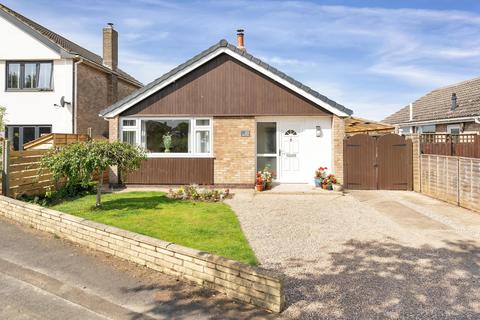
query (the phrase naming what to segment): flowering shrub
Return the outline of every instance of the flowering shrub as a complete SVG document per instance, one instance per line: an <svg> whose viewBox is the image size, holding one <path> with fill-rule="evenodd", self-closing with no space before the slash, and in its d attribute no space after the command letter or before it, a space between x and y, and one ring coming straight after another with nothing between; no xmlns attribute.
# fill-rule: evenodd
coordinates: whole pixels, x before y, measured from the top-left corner
<svg viewBox="0 0 480 320"><path fill-rule="evenodd" d="M187 185L180 188L176 190L170 189L168 195L168 197L172 199L183 200L190 200L210 202L215 202L222 201L227 198L231 197L229 189L222 190L209 188L200 188L194 185Z"/></svg>
<svg viewBox="0 0 480 320"><path fill-rule="evenodd" d="M274 173L273 172L270 168L270 165L266 165L262 171L260 171L260 172L265 183L270 184L271 184L273 177Z"/></svg>
<svg viewBox="0 0 480 320"><path fill-rule="evenodd" d="M337 184L337 180L334 174L330 174L324 179L323 183L327 184L329 187L330 188L333 184Z"/></svg>
<svg viewBox="0 0 480 320"><path fill-rule="evenodd" d="M315 178L320 178L318 179L325 180L323 179L327 178L327 171L325 171L329 168L325 167L319 167L315 172Z"/></svg>

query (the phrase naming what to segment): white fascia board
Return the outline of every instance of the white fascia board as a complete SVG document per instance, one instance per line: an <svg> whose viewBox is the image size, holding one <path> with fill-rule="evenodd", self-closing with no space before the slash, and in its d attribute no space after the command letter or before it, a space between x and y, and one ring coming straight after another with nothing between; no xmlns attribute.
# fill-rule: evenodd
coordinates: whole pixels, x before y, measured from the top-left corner
<svg viewBox="0 0 480 320"><path fill-rule="evenodd" d="M345 117L349 116L347 113L343 112L295 86L284 79L260 66L248 59L224 47L221 47L188 67L150 89L144 92L140 95L129 101L121 107L112 111L102 116L107 119L114 117L151 95L179 79L214 58L223 53L227 54L239 61L249 66L300 95L311 101L334 114L340 117Z"/></svg>

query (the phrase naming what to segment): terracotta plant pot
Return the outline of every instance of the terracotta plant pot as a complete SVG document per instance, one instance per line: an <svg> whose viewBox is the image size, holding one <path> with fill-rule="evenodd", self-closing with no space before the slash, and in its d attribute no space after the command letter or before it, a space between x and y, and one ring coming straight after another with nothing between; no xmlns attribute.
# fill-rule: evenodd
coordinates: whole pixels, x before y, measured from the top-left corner
<svg viewBox="0 0 480 320"><path fill-rule="evenodd" d="M328 189L328 185L326 184L322 184L322 189L326 189L324 190Z"/></svg>
<svg viewBox="0 0 480 320"><path fill-rule="evenodd" d="M256 185L256 191L263 191L264 189L263 183L262 185Z"/></svg>

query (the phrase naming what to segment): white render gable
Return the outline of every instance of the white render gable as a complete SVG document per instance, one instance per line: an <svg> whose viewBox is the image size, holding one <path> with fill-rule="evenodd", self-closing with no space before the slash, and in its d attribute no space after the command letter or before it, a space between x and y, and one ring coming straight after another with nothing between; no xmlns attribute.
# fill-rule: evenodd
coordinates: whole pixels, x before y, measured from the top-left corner
<svg viewBox="0 0 480 320"><path fill-rule="evenodd" d="M11 127L42 126L51 126L53 133L73 133L73 123L72 104L63 107L54 106L60 104L60 100L63 96L65 101L73 102L73 59L61 57L61 50L56 50L38 39L24 29L10 21L0 14L0 38L3 44L0 48L0 106L6 107L6 125ZM9 62L51 62L53 67L52 76L52 89L43 91L35 90L12 90L7 88L7 66Z"/></svg>
<svg viewBox="0 0 480 320"><path fill-rule="evenodd" d="M3 60L24 60L31 59L33 55L37 59L48 59L52 60L61 58L58 52L56 52L30 35L1 16L0 17L0 38L3 44L0 47L0 58Z"/></svg>

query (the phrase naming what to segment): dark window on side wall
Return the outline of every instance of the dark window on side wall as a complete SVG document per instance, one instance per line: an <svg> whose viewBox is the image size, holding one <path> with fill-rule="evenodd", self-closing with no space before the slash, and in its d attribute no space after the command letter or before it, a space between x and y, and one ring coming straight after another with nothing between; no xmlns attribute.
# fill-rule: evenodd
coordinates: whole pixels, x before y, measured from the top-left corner
<svg viewBox="0 0 480 320"><path fill-rule="evenodd" d="M51 62L7 62L7 90L53 90L53 63Z"/></svg>

